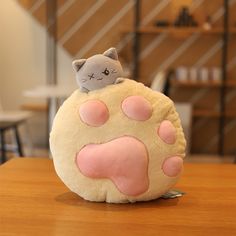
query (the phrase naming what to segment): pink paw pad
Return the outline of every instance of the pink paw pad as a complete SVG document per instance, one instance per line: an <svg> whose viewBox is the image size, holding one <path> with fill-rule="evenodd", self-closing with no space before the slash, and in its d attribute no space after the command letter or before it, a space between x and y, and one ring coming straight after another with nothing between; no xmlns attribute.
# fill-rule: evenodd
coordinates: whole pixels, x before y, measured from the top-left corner
<svg viewBox="0 0 236 236"><path fill-rule="evenodd" d="M183 159L181 157L177 156L173 156L173 157L168 158L163 162L162 169L165 175L169 176L170 177L176 177L179 173L180 175L183 165Z"/></svg>
<svg viewBox="0 0 236 236"><path fill-rule="evenodd" d="M128 96L122 103L122 110L127 117L131 119L139 121L143 121L147 120L151 117L152 113L152 107L150 104L144 97L140 96Z"/></svg>
<svg viewBox="0 0 236 236"><path fill-rule="evenodd" d="M102 102L98 100L91 100L82 104L79 109L79 114L82 121L88 125L97 127L102 125L108 120L109 116L109 112L107 106Z"/></svg>
<svg viewBox="0 0 236 236"><path fill-rule="evenodd" d="M159 136L162 140L163 141L167 144L174 144L176 140L176 130L172 123L168 120L164 120L160 125L158 130L157 132Z"/></svg>
<svg viewBox="0 0 236 236"><path fill-rule="evenodd" d="M88 177L101 179L102 178L107 178L111 180L115 185L119 191L127 195L136 196L143 193L147 190L149 185L148 174L148 155L145 147L143 143L136 139L128 136L124 136L102 144L89 144L83 147L77 154L76 159L76 163L82 174Z"/></svg>

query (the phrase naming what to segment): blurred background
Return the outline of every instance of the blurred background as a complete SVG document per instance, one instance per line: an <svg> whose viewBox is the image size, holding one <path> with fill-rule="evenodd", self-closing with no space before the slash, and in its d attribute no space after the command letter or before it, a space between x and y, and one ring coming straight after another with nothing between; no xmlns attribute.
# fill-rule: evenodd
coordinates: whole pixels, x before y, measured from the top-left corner
<svg viewBox="0 0 236 236"><path fill-rule="evenodd" d="M76 58L86 58L98 53L102 53L110 47L116 47L127 77L141 82L155 90L165 93L175 102L176 108L180 115L188 145L188 161L223 162L233 162L236 155L236 7L236 0L151 0L145 1L135 0L3 0L0 3L0 27L1 31L0 48L0 106L1 152L2 162L16 155L45 157L50 156L48 149L48 136L53 118L58 108L65 98L77 87L71 63Z"/></svg>

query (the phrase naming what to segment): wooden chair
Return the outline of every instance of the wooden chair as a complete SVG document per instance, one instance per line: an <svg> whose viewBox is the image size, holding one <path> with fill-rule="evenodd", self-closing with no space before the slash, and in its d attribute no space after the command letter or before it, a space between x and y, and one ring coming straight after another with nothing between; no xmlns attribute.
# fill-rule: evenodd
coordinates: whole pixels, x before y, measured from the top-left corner
<svg viewBox="0 0 236 236"><path fill-rule="evenodd" d="M21 144L21 140L20 135L18 130L18 126L24 122L32 116L31 112L22 111L18 110L14 111L7 111L3 110L2 106L0 101L0 146L1 154L0 163L4 163L7 159L6 152L7 154L8 149L6 143L6 131L11 130L14 132L14 135L16 143L16 150L19 155L20 156L24 156L23 149Z"/></svg>
<svg viewBox="0 0 236 236"><path fill-rule="evenodd" d="M18 125L22 122L4 121L0 121L0 129L1 149L1 156L0 163L4 163L7 159L6 151L7 153L6 142L5 137L6 137L5 133L6 131L11 129L14 131L16 143L17 151L20 157L22 157L24 156L21 144L20 136L18 130Z"/></svg>

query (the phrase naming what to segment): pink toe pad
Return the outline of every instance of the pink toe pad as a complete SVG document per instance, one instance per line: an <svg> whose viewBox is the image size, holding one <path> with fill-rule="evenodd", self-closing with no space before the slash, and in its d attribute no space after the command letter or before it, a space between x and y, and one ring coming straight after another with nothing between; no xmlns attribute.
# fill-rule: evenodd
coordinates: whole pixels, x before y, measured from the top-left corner
<svg viewBox="0 0 236 236"><path fill-rule="evenodd" d="M158 134L159 136L165 143L170 144L174 144L176 140L176 130L172 123L168 120L164 120L160 125L159 129L158 130Z"/></svg>
<svg viewBox="0 0 236 236"><path fill-rule="evenodd" d="M102 125L108 120L109 116L109 112L105 104L102 102L98 100L91 100L82 104L79 109L79 114L82 121L88 125L93 126L100 126Z"/></svg>
<svg viewBox="0 0 236 236"><path fill-rule="evenodd" d="M172 156L174 157L167 158L164 162L162 166L162 167L164 174L170 177L175 177L179 174L180 174L181 171L183 166L183 159L177 156Z"/></svg>
<svg viewBox="0 0 236 236"><path fill-rule="evenodd" d="M131 119L139 121L143 121L147 120L151 117L152 113L152 108L150 104L144 97L140 96L128 96L122 103L122 109L125 115Z"/></svg>
<svg viewBox="0 0 236 236"><path fill-rule="evenodd" d="M82 148L77 155L76 160L77 165L83 175L92 178L107 178L111 179L116 186L120 192L124 193L125 195L136 196L143 193L147 190L149 185L148 174L148 155L145 147L143 143L136 139L128 136L124 136L102 144L89 144Z"/></svg>

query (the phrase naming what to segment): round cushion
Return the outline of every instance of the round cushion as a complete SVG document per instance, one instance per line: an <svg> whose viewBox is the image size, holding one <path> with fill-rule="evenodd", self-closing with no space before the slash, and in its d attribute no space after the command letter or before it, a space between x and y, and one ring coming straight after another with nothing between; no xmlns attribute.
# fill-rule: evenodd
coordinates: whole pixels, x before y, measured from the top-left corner
<svg viewBox="0 0 236 236"><path fill-rule="evenodd" d="M54 120L50 138L50 146L56 171L58 175L68 188L83 198L91 201L120 203L151 200L159 197L170 189L177 181L181 174L186 143L179 118L172 101L161 93L152 90L140 83L124 78L121 83L110 85L104 88L84 93L77 90L66 100L60 108Z"/></svg>

